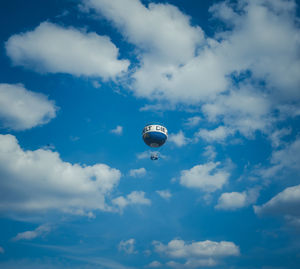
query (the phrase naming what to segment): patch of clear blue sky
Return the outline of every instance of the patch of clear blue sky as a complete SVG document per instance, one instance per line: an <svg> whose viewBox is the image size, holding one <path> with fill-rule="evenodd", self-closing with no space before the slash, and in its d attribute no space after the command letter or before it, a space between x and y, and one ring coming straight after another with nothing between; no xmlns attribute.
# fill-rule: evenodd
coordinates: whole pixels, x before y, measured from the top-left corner
<svg viewBox="0 0 300 269"><path fill-rule="evenodd" d="M12 242L11 238L24 231L34 230L44 219L23 221L4 217L0 218L0 245L5 249L5 253L0 255L0 263L15 260L39 260L43 263L61 264L73 267L86 264L69 257L104 257L129 266L140 268L153 260L161 258L157 255L148 257L143 254L143 250L152 249L151 241L156 240L166 243L175 238L181 238L188 241L202 241L207 239L217 241L231 241L240 246L242 256L225 260L234 268L260 268L264 265L297 269L298 264L297 249L293 248L295 231L281 231L281 219L259 218L254 214L252 207L232 212L215 211L216 197L211 205L205 204L202 192L188 189L170 181L174 177L178 179L181 170L206 162L203 152L206 143L202 141L179 148L166 144L164 152L169 158L156 163L145 160L136 160L136 154L147 150L141 138L141 132L144 124L150 121L157 120L165 123L171 133L176 133L183 128L184 121L189 117L198 114L181 111L167 111L158 113L138 111L148 101L136 98L129 92L112 83L104 83L100 81L101 88L93 88L91 79L75 77L63 74L39 74L21 67L12 67L4 49L4 43L11 35L31 30L46 20L66 26L84 27L101 35L108 35L120 49L120 56L135 62L134 47L126 42L116 30L104 20L95 21L77 11L77 1L66 1L13 0L0 2L0 83L22 83L30 90L44 93L60 107L56 118L47 124L30 130L19 132L2 129L0 133L11 133L17 137L22 148L32 150L49 145L54 146L64 161L91 165L97 163L104 163L121 170L123 174L118 190L119 194L125 195L134 190L143 190L152 201L152 205L137 209L128 207L123 214L96 213L96 219L91 219L50 214L44 218L57 227L48 235L30 242ZM255 140L242 139L242 143L216 146L218 160L222 162L230 158L235 165L227 187L222 191L218 191L219 196L223 191L244 191L245 183L237 180L244 171L245 165L267 165L271 150L270 145L262 135L258 134ZM154 2L168 2L177 6L185 13L191 16L193 24L201 26L208 35L213 35L215 27L207 10L213 1L188 1L174 0ZM135 238L137 242L136 248L140 253L129 256L119 252L117 247L120 241ZM144 180L127 177L129 169L145 167L149 173ZM280 191L283 187L273 186L264 191L259 203L264 203ZM171 201L164 201L154 191L169 188L173 194ZM109 132L118 125L124 126L123 136L116 136ZM299 121L284 122L284 126L292 126L298 131L293 133L294 138L298 133ZM197 128L191 129L185 128L185 134L190 138ZM66 16L58 16L67 10L71 13ZM202 127L209 126L206 122Z"/></svg>

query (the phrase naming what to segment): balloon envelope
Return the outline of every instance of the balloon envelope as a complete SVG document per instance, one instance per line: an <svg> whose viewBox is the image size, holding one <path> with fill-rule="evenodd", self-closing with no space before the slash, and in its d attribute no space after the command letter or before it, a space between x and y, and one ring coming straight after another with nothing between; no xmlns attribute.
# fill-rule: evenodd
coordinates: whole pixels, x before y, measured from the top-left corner
<svg viewBox="0 0 300 269"><path fill-rule="evenodd" d="M168 133L167 128L161 125L151 124L150 125L146 125L143 130L143 139L144 141L148 146L156 148L161 146L166 142L168 135Z"/></svg>

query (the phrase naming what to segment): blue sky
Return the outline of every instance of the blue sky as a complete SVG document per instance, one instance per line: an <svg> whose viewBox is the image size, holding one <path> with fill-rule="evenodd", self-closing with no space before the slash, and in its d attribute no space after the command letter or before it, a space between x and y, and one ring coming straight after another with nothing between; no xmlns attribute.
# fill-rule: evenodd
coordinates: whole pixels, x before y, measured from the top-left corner
<svg viewBox="0 0 300 269"><path fill-rule="evenodd" d="M269 269L298 268L300 261L300 105L300 57L299 2L290 0L185 1L115 0L17 1L1 1L0 16L1 28L0 83L0 268L102 268L107 269L152 268L196 268ZM148 122L160 122L168 128L168 141L160 150L160 160L149 160L150 150L142 141L141 130Z"/></svg>

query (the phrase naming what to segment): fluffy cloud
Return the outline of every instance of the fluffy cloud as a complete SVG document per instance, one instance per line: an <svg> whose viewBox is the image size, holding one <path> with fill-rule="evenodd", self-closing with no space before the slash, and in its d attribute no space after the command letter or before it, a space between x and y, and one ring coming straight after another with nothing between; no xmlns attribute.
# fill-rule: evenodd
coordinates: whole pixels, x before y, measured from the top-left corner
<svg viewBox="0 0 300 269"><path fill-rule="evenodd" d="M175 144L176 146L181 147L187 144L189 140L189 139L185 137L184 133L180 130L177 134L170 134L168 138L168 142L169 141Z"/></svg>
<svg viewBox="0 0 300 269"><path fill-rule="evenodd" d="M215 130L208 132L204 132L202 138L208 135L208 139L224 140L228 135L232 135L236 130L246 136L251 136L255 130L259 130L266 131L266 127L270 126L271 120L269 113L271 108L270 101L263 95L257 92L251 85L247 84L248 85L243 85L237 90L232 90L229 94L223 95L219 95L213 102L209 102L202 106L202 110L210 122L216 122L221 119L228 127L221 126ZM201 136L201 131L197 134Z"/></svg>
<svg viewBox="0 0 300 269"><path fill-rule="evenodd" d="M112 210L105 201L107 196L114 188L118 184L121 174L119 170L111 168L104 164L96 164L92 166L83 166L62 161L58 153L50 150L40 149L33 151L29 150L25 151L21 149L15 137L11 135L0 135L0 177L4 179L0 181L0 212L10 213L43 212L47 210L55 210L75 214L92 216L88 211L97 210Z"/></svg>
<svg viewBox="0 0 300 269"><path fill-rule="evenodd" d="M111 130L110 132L117 135L122 135L123 131L123 127L118 125L116 128Z"/></svg>
<svg viewBox="0 0 300 269"><path fill-rule="evenodd" d="M118 197L112 200L112 203L116 206L122 211L123 209L129 205L150 205L151 203L151 201L149 199L145 197L145 192L141 191L133 191L125 197L121 196Z"/></svg>
<svg viewBox="0 0 300 269"><path fill-rule="evenodd" d="M255 78L265 79L270 85L275 86L279 90L286 89L289 94L299 96L297 92L299 81L299 62L298 58L299 34L295 21L295 5L294 1L279 0L274 3L270 1L240 1L238 5L232 6L229 1L213 5L210 10L214 18L229 26L231 30L219 33L214 39L204 38L203 32L199 27L195 27L190 24L189 18L172 5L150 3L147 7L137 0L116 1L102 0L89 0L84 2L87 7L95 9L109 20L127 37L128 41L143 49L142 60L142 65L134 76L136 80L138 93L144 96L152 97L164 96L170 99L180 99L192 101L191 96L199 100L214 93L222 92L228 85L227 75L236 72L250 70ZM128 16L130 10L132 16Z"/></svg>
<svg viewBox="0 0 300 269"><path fill-rule="evenodd" d="M180 63L194 56L195 44L203 41L203 31L198 27L190 27L189 17L180 12L175 6L159 4L149 3L148 7L144 6L139 0L117 0L113 1L107 0L88 0L83 3L89 8L93 8L104 16L120 29L124 36L132 43L143 49L146 55L156 56L156 61L159 61L159 57Z"/></svg>
<svg viewBox="0 0 300 269"><path fill-rule="evenodd" d="M213 192L217 190L222 188L227 181L230 175L225 168L221 169L216 168L221 164L219 162L213 163L215 162L211 162L204 164L195 166L188 170L181 171L180 184L186 187L200 189L206 192Z"/></svg>
<svg viewBox="0 0 300 269"><path fill-rule="evenodd" d="M27 231L20 233L19 233L12 239L13 241L26 240L31 240L38 237L43 236L47 234L51 231L52 227L50 225L46 224L38 227L36 229L32 231Z"/></svg>
<svg viewBox="0 0 300 269"><path fill-rule="evenodd" d="M141 177L145 176L147 171L146 170L145 168L141 168L137 169L132 169L129 171L129 175L132 177Z"/></svg>
<svg viewBox="0 0 300 269"><path fill-rule="evenodd" d="M246 192L238 193L240 192L233 192L229 193L223 193L220 197L218 201L218 203L215 208L219 209L228 210L233 210L244 207L246 204Z"/></svg>
<svg viewBox="0 0 300 269"><path fill-rule="evenodd" d="M172 5L151 3L146 6L139 0L114 1L104 0L89 0L84 2L87 8L91 8L112 22L131 43L137 46L139 65L133 72L131 89L139 96L162 101L166 100L173 104L177 103L192 104L205 104L202 109L209 121L221 120L228 128L226 134L231 134L237 131L246 136L252 136L256 130L267 131L272 123L272 111L278 109L293 116L300 99L299 91L300 79L300 61L298 56L300 41L296 15L296 5L293 0L259 1L241 0L234 4L230 1L219 2L211 7L210 11L213 17L219 24L219 29L225 28L212 37L205 37L200 27L192 26L188 17ZM290 109L283 109L286 105Z"/></svg>
<svg viewBox="0 0 300 269"><path fill-rule="evenodd" d="M224 193L219 197L218 202L218 203L215 207L216 209L225 210L234 210L242 208L254 203L255 203L259 195L260 188L256 187L243 192L238 192Z"/></svg>
<svg viewBox="0 0 300 269"><path fill-rule="evenodd" d="M4 127L16 130L22 130L29 129L35 126L45 124L55 117L57 108L55 107L54 102L49 100L45 95L38 93L33 92L25 89L23 85L19 84L0 84L0 119L3 123Z"/></svg>
<svg viewBox="0 0 300 269"><path fill-rule="evenodd" d="M101 77L104 79L114 78L127 70L129 63L127 60L118 60L118 48L112 43L108 37L99 35L95 33L89 33L71 28L66 28L47 22L43 22L37 28L32 31L11 36L6 43L6 48L7 54L11 59L14 65L18 65L26 67L42 73L66 73L78 76L90 76Z"/></svg>
<svg viewBox="0 0 300 269"><path fill-rule="evenodd" d="M170 191L168 190L159 190L155 192L158 193L163 199L168 200L172 197L172 195Z"/></svg>
<svg viewBox="0 0 300 269"><path fill-rule="evenodd" d="M296 186L286 188L286 189L276 195L270 200L266 203L260 206L254 206L254 209L256 213L262 215L266 214L275 215L281 215L289 217L290 216L296 217L300 217L300 209L299 211L300 203L300 185L296 185Z"/></svg>
<svg viewBox="0 0 300 269"><path fill-rule="evenodd" d="M132 238L126 241L123 241L123 240L119 243L118 247L119 251L123 251L128 254L133 254L138 252L135 249L135 243L136 243L135 239Z"/></svg>
<svg viewBox="0 0 300 269"><path fill-rule="evenodd" d="M209 266L216 265L219 259L229 256L237 256L240 254L239 247L232 242L225 241L217 242L212 241L208 240L204 241L188 243L182 240L178 239L174 239L166 245L158 241L154 241L153 244L156 252L168 257L176 259L184 259L187 261L184 265L173 261L168 263L169 266L182 268L191 268L199 266Z"/></svg>

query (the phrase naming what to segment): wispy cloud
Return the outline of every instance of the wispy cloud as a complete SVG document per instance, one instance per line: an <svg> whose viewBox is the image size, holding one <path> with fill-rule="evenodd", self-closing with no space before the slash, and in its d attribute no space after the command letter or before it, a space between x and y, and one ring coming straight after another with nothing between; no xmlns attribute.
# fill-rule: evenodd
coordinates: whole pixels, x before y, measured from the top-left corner
<svg viewBox="0 0 300 269"><path fill-rule="evenodd" d="M110 132L117 135L122 135L123 131L123 127L118 125L116 128L111 130Z"/></svg>
<svg viewBox="0 0 300 269"><path fill-rule="evenodd" d="M190 140L187 138L185 136L183 132L183 131L180 130L177 134L173 134L171 133L168 138L168 141L174 143L176 146L181 147L187 145Z"/></svg>
<svg viewBox="0 0 300 269"><path fill-rule="evenodd" d="M44 224L36 228L35 230L31 231L27 231L20 233L19 233L13 238L12 239L13 241L26 240L30 240L34 239L38 237L42 237L48 234L53 228L52 226L48 224Z"/></svg>
<svg viewBox="0 0 300 269"><path fill-rule="evenodd" d="M171 190L157 190L156 193L160 195L159 196L166 200L170 200L170 199L172 196L171 192L169 191Z"/></svg>
<svg viewBox="0 0 300 269"><path fill-rule="evenodd" d="M135 250L135 246L136 240L134 238L130 238L132 239L129 239L125 241L122 240L119 244L118 247L119 251L122 251L128 254L134 254L139 253Z"/></svg>
<svg viewBox="0 0 300 269"><path fill-rule="evenodd" d="M145 176L147 172L145 168L141 167L143 168L133 169L132 168L129 172L129 176L137 178L137 177L141 177Z"/></svg>

